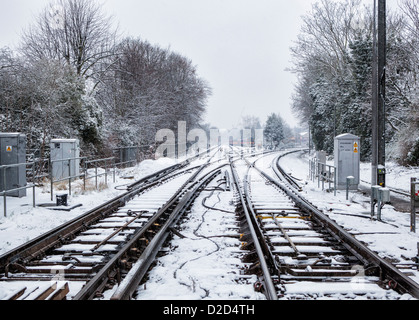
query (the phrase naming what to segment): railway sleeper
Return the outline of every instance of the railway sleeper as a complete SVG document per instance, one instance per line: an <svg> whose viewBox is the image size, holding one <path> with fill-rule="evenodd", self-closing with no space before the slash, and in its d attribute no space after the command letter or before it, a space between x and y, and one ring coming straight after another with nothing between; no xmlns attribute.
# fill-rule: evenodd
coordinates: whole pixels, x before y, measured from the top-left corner
<svg viewBox="0 0 419 320"><path fill-rule="evenodd" d="M337 244L332 242L323 241L323 239L315 239L315 240L307 238L308 239L299 239L291 238L291 239L295 245L304 246L318 246L333 247L337 247ZM272 239L272 238L269 239L273 246L289 246L289 242L284 237L280 238L276 238Z"/></svg>
<svg viewBox="0 0 419 320"><path fill-rule="evenodd" d="M245 263L252 263L258 260L258 256L256 251L257 250L253 249L252 250L246 253L242 258L242 262Z"/></svg>

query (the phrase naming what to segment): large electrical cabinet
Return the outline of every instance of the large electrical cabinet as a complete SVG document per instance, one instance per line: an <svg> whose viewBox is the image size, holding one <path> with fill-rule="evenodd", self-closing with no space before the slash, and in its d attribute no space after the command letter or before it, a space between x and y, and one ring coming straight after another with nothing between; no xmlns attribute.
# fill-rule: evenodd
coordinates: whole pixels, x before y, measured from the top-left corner
<svg viewBox="0 0 419 320"><path fill-rule="evenodd" d="M55 181L67 178L71 176L78 176L80 172L80 159L78 159L80 156L80 145L78 139L54 139L50 141L50 157L52 164L52 176Z"/></svg>
<svg viewBox="0 0 419 320"><path fill-rule="evenodd" d="M26 135L19 133L0 133L0 165L3 166L21 164L26 164ZM0 191L16 189L27 185L26 176L26 165L19 165L21 166L5 167L0 168ZM7 194L7 196L20 197L26 196L26 189L15 191L13 191Z"/></svg>
<svg viewBox="0 0 419 320"><path fill-rule="evenodd" d="M334 152L335 164L337 175L337 186L336 186L338 190L345 190L347 186L347 178L352 177L354 178L349 186L349 190L356 190L360 182L360 137L350 134L343 134L336 137L334 141Z"/></svg>
<svg viewBox="0 0 419 320"><path fill-rule="evenodd" d="M127 147L123 148L120 148L119 153L120 158L120 162L124 163L127 162L131 162L136 161L138 154L138 148L136 147Z"/></svg>

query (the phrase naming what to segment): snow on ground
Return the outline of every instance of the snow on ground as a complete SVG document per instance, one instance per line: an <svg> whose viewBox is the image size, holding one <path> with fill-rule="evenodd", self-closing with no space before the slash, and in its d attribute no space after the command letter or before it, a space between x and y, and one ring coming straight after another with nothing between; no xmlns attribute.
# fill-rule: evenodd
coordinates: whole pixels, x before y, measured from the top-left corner
<svg viewBox="0 0 419 320"><path fill-rule="evenodd" d="M244 265L241 261L240 242L238 238L225 237L225 235L237 235L234 207L231 202L234 193L218 191L212 192L206 191L199 196L181 227L180 232L187 239L182 239L177 236L170 242L171 249L168 254L158 259L157 265L150 271L148 281L137 292L137 300L197 300L208 299L212 300L265 299L264 295L255 292L253 287L256 277L252 275L248 281L239 279L240 269ZM226 212L212 210L204 207L200 204L207 197L204 203L208 206L228 211ZM212 188L217 185L213 183L207 188Z"/></svg>
<svg viewBox="0 0 419 320"><path fill-rule="evenodd" d="M27 189L27 196L22 198L7 197L6 203L7 207L7 213L5 218L3 208L4 199L0 196L0 255L4 254L36 237L41 235L58 226L77 217L107 201L108 201L125 192L124 186L131 183L136 180L175 164L175 160L166 158L162 158L158 160L146 160L134 167L123 169L117 169L114 184L112 174L108 175L108 186L105 187L105 177L103 176L98 178L101 191L95 190L95 179L89 179L86 186L87 191L83 192L82 188L83 184L83 180L75 181L72 185L72 194L68 200L69 207L79 204L83 205L68 212L64 211L55 211L42 207L37 207L33 208L32 197L32 188ZM55 202L55 194L68 193L68 190L58 190L64 187L64 184L54 184L54 198L51 202L50 187L49 183L42 187L37 187L35 191L36 197L36 205ZM124 177L133 177L133 179L124 179ZM119 186L118 190L114 188Z"/></svg>
<svg viewBox="0 0 419 320"><path fill-rule="evenodd" d="M186 222L181 231L188 239L174 238L172 242L172 254L161 257L155 269L151 272L147 285L138 291L138 299L232 299L264 299L261 295L254 292L253 286L243 282L238 291L236 286L237 274L237 266L241 265L238 251L239 241L233 238L204 238L210 235L220 235L231 231L234 218L219 211L207 210L200 205L205 193L198 198L191 213L191 219ZM359 193L351 192L349 201L346 201L346 191L338 191L336 197L331 193L319 189L316 182L308 181L308 157L300 153L290 155L281 160L281 165L295 177L301 179L304 185L303 195L314 203L334 220L380 255L404 263L409 263L417 254L417 246L419 235L409 232L409 214L396 211L392 206L386 205L382 211L383 222L369 220L370 210L369 198ZM46 208L32 207L32 189L28 189L26 197L20 199L7 197L7 217L2 216L3 200L0 196L0 255L76 217L124 192L124 186L134 181L123 178L132 176L135 180L174 164L175 160L163 158L156 161L147 160L134 167L118 170L114 184L111 174L108 178L108 186L100 191L94 190L94 178L90 182L91 186L88 191L82 193L81 182L73 184L73 195L69 197L69 205L83 204L70 212L60 211L53 211ZM419 177L419 170L403 168L389 163L387 181L389 185L408 190L410 176ZM232 194L227 192L213 195L206 203L229 211L233 210L230 202L233 198ZM49 185L36 188L36 203L51 203ZM369 164L361 164L361 176L363 180L370 181ZM419 283L419 275L417 271L410 277ZM229 250L235 253L228 258L225 253ZM59 190L56 184L54 194L65 192ZM239 171L240 179L246 174L243 170ZM193 164L201 163L208 160L204 158Z"/></svg>
<svg viewBox="0 0 419 320"><path fill-rule="evenodd" d="M402 190L406 192L410 193L410 178L415 177L419 179L419 167L403 167L391 161L386 163L386 170L387 172L386 183L388 187ZM360 174L361 180L369 182L371 179L371 163L361 163L361 172Z"/></svg>
<svg viewBox="0 0 419 320"><path fill-rule="evenodd" d="M382 222L370 219L370 198L358 192L350 192L349 201L346 200L346 191L337 191L336 198L332 192L323 191L318 186L317 180L313 182L309 180L308 154L294 153L280 160L281 166L295 177L301 179L303 187L303 195L331 218L365 244L383 258L387 257L399 263L412 263L411 258L418 256L419 233L410 233L410 213L399 212L390 205L386 205L382 210ZM407 191L410 187L410 177L419 177L419 169L402 168L392 163L387 165L388 173L386 178L387 184ZM370 165L364 162L361 166L361 179L367 181L371 179ZM419 283L419 273L416 269L411 278Z"/></svg>

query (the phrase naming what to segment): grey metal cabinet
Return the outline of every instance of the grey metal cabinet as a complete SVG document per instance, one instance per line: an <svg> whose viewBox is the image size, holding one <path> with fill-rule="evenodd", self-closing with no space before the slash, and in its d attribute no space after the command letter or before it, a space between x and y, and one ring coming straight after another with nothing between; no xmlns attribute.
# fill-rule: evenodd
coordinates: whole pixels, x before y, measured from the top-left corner
<svg viewBox="0 0 419 320"><path fill-rule="evenodd" d="M19 133L0 133L0 165L3 166L21 164L25 164L26 160L26 135ZM26 176L26 165L19 165L21 166L16 166L4 168L4 166L0 171L0 191L9 190L26 186L27 185ZM7 194L7 196L20 197L26 196L26 189L14 191Z"/></svg>

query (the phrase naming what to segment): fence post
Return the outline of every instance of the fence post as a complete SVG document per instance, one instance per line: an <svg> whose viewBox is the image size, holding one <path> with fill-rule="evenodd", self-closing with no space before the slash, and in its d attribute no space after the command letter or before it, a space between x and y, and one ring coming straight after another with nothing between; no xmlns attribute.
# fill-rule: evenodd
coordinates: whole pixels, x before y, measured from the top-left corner
<svg viewBox="0 0 419 320"><path fill-rule="evenodd" d="M7 217L7 209L6 200L7 202L6 197L7 199L6 192L6 171L7 167L3 167L3 181L4 191L3 189L4 195L3 194L4 200L4 217Z"/></svg>
<svg viewBox="0 0 419 320"><path fill-rule="evenodd" d="M328 175L329 190L330 193L331 187L331 166L329 166Z"/></svg>
<svg viewBox="0 0 419 320"><path fill-rule="evenodd" d="M71 195L71 161L69 158L68 163L69 163L68 167L69 181L69 195Z"/></svg>
<svg viewBox="0 0 419 320"><path fill-rule="evenodd" d="M116 182L115 178L116 180L116 160L114 156L113 161L113 183L114 183Z"/></svg>
<svg viewBox="0 0 419 320"><path fill-rule="evenodd" d="M35 182L33 185L33 208L37 207L36 206L35 191L36 193L35 186Z"/></svg>
<svg viewBox="0 0 419 320"><path fill-rule="evenodd" d="M52 162L50 158L49 160L49 174L50 178L51 190L50 189L51 197L51 201L53 201L53 183L54 183L53 179L52 166Z"/></svg>
<svg viewBox="0 0 419 320"><path fill-rule="evenodd" d="M336 189L337 191L336 182L336 178L337 180L336 173L336 168L335 166L333 171L334 181L334 196L336 196Z"/></svg>
<svg viewBox="0 0 419 320"><path fill-rule="evenodd" d="M97 178L98 171L97 162L95 162L95 179L96 191L98 188L98 176Z"/></svg>
<svg viewBox="0 0 419 320"><path fill-rule="evenodd" d="M86 191L86 187L87 171L87 158L82 159L84 160L84 181L83 190Z"/></svg>
<svg viewBox="0 0 419 320"><path fill-rule="evenodd" d="M419 192L417 191L417 187L419 184L416 178L411 178L411 214L410 231L416 233L416 210L419 203Z"/></svg>
<svg viewBox="0 0 419 320"><path fill-rule="evenodd" d="M104 160L105 164L105 183L106 187L108 185L107 176L108 168L107 163L107 159Z"/></svg>

